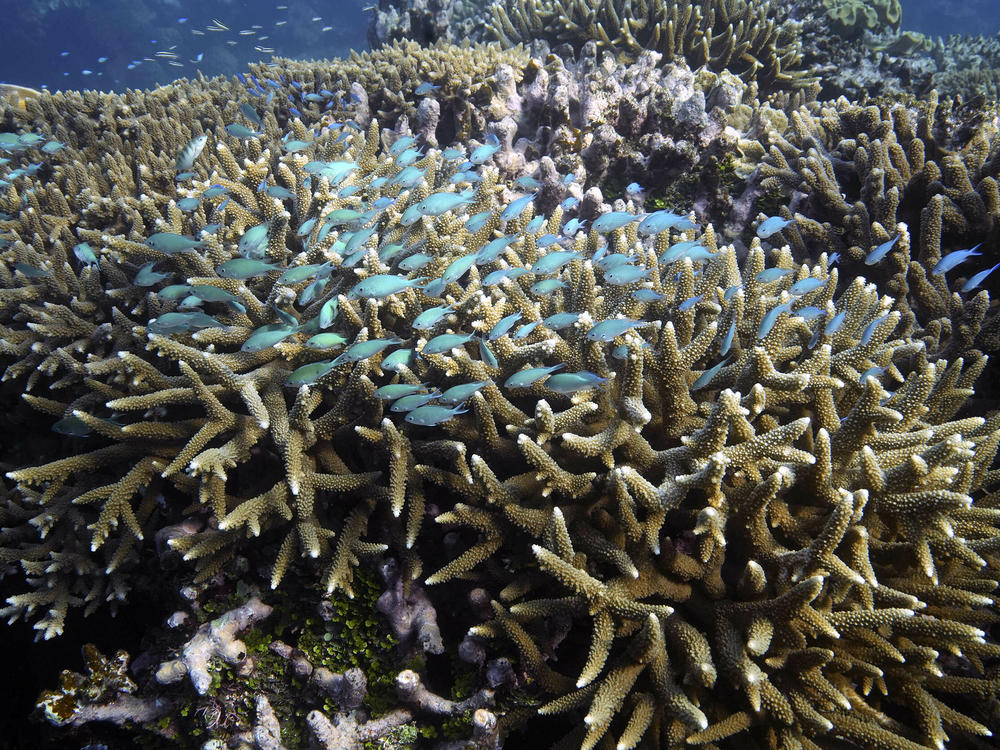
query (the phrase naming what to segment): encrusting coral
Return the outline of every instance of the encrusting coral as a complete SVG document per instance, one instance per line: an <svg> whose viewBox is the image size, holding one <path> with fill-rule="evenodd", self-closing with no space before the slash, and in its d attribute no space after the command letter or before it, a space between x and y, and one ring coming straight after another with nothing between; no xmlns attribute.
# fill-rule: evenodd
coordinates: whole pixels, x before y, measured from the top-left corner
<svg viewBox="0 0 1000 750"><path fill-rule="evenodd" d="M842 272L831 252L806 252L801 238L835 241L806 201L780 230L769 216L740 251L678 206L644 215L633 190L610 205L597 185L572 185L575 173L542 175L563 200L542 214L531 187L507 181L496 163L509 156L496 132L444 149L362 115L375 106L338 88L335 113L294 115L283 102L261 112L226 85L199 84L187 94L87 95L116 124L99 140L102 122L60 127L62 99L46 94L26 102L18 144L38 148L30 132L46 127L61 142L40 176L26 172L4 188L0 310L6 379L56 432L36 438L39 457L14 468L1 539L5 566L18 561L30 591L9 598L5 617L33 617L45 638L61 632L68 608L124 598L149 541L158 535L195 566L199 583L222 576L244 554L268 566L268 584L308 575L328 591L355 595L359 569L391 554L397 561L380 604L401 636L413 635L426 655L441 652L435 592L466 591L477 603L460 653L479 669L487 651L517 650L522 705L480 717L483 746L523 727L530 714L570 714L569 746L662 747L936 747L996 732L998 580L1000 418L962 411L988 361L980 349L990 294L923 269L956 240L990 230L994 205L957 178L986 164L982 137L964 153L970 164L942 155L947 172L924 212L960 206L955 226L922 224L918 237L875 197L887 170L917 163L919 145L891 148L881 110L857 112L887 140L854 146L852 166L869 168L860 149L884 159L863 199L839 215L845 261L856 264L896 233L897 244L863 276ZM212 660L248 665L234 632L268 614L271 605L254 598L201 630L162 672L161 684L190 673L200 693ZM491 692L467 704L428 692L417 672L403 673L399 700L434 715L486 708ZM799 174L778 147L771 150L774 189L798 189ZM277 724L265 695L257 701L259 748L274 740ZM338 728L317 710L308 720L321 744ZM832 159L817 138L815 162ZM915 116L892 111L900 129Z"/></svg>

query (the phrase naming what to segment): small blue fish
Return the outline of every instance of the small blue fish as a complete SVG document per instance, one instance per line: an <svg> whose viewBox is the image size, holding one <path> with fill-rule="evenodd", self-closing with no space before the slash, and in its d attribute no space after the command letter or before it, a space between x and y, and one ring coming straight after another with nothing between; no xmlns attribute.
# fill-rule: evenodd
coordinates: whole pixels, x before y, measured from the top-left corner
<svg viewBox="0 0 1000 750"><path fill-rule="evenodd" d="M451 305L441 306L433 307L423 310L414 320L411 327L416 330L430 330L454 310Z"/></svg>
<svg viewBox="0 0 1000 750"><path fill-rule="evenodd" d="M472 216L465 222L464 227L470 232L476 233L486 225L492 215L492 211L483 211Z"/></svg>
<svg viewBox="0 0 1000 750"><path fill-rule="evenodd" d="M329 282L329 277L317 277L301 292L296 303L300 306L304 306L308 305L314 300L321 296L326 287Z"/></svg>
<svg viewBox="0 0 1000 750"><path fill-rule="evenodd" d="M519 239L520 235L516 234L511 234L496 238L487 243L477 251L475 263L484 264L492 263L507 247L511 243Z"/></svg>
<svg viewBox="0 0 1000 750"><path fill-rule="evenodd" d="M411 188L424 177L426 170L411 165L407 166L394 176L388 180L387 185L391 186L398 185L404 189Z"/></svg>
<svg viewBox="0 0 1000 750"><path fill-rule="evenodd" d="M868 377L875 377L876 379L885 371L885 367L874 366L861 373L859 380L860 383L864 384Z"/></svg>
<svg viewBox="0 0 1000 750"><path fill-rule="evenodd" d="M824 311L820 308L815 306L808 306L792 312L792 315L801 318L806 321L811 321L823 315Z"/></svg>
<svg viewBox="0 0 1000 750"><path fill-rule="evenodd" d="M174 333L180 333L210 327L225 327L222 323L200 311L191 312L172 312L166 313L151 321L146 329L151 333L164 335Z"/></svg>
<svg viewBox="0 0 1000 750"><path fill-rule="evenodd" d="M420 350L420 355L441 354L447 352L453 349L460 348L476 336L473 334L452 334L446 333L434 337L425 343L424 347Z"/></svg>
<svg viewBox="0 0 1000 750"><path fill-rule="evenodd" d="M263 127L262 120L254 108L248 103L242 102L239 107L244 116L259 128ZM270 80L268 83L272 83Z"/></svg>
<svg viewBox="0 0 1000 750"><path fill-rule="evenodd" d="M224 278L244 280L263 275L276 270L282 270L278 266L259 260L241 257L232 259L215 268L216 273Z"/></svg>
<svg viewBox="0 0 1000 750"><path fill-rule="evenodd" d="M179 209L186 212L192 212L196 210L200 207L201 203L200 199L196 197L188 197L177 200L176 204Z"/></svg>
<svg viewBox="0 0 1000 750"><path fill-rule="evenodd" d="M505 221L511 221L517 219L534 199L537 193L533 193L514 200L506 206L500 214L500 220Z"/></svg>
<svg viewBox="0 0 1000 750"><path fill-rule="evenodd" d="M323 329L329 328L332 324L338 312L339 304L337 297L333 297L325 302L321 308L318 318L320 328Z"/></svg>
<svg viewBox="0 0 1000 750"><path fill-rule="evenodd" d="M475 166L483 163L493 156L500 147L500 143L498 139L495 135L491 134L486 139L486 143L474 149L470 155L469 159Z"/></svg>
<svg viewBox="0 0 1000 750"><path fill-rule="evenodd" d="M538 320L536 321L530 322L519 327L512 337L513 340L521 340L529 336L534 329L542 322Z"/></svg>
<svg viewBox="0 0 1000 750"><path fill-rule="evenodd" d="M72 415L61 419L52 424L50 429L54 432L71 437L87 437L92 433L92 429L87 425L85 421L74 415Z"/></svg>
<svg viewBox="0 0 1000 750"><path fill-rule="evenodd" d="M414 90L415 95L420 96L428 94L440 88L440 85L435 85L429 82L423 81Z"/></svg>
<svg viewBox="0 0 1000 750"><path fill-rule="evenodd" d="M156 261L143 265L138 271L134 280L135 286L147 287L152 286L174 275L170 272L156 272L154 268Z"/></svg>
<svg viewBox="0 0 1000 750"><path fill-rule="evenodd" d="M630 196L634 196L644 192L644 188L636 182L633 182L626 186L625 190L626 194Z"/></svg>
<svg viewBox="0 0 1000 750"><path fill-rule="evenodd" d="M504 386L508 388L525 388L561 369L566 365L560 363L553 366L528 368L517 372L506 379Z"/></svg>
<svg viewBox="0 0 1000 750"><path fill-rule="evenodd" d="M439 278L438 278L431 281L424 286L422 290L423 294L431 298L441 298L447 285Z"/></svg>
<svg viewBox="0 0 1000 750"><path fill-rule="evenodd" d="M523 314L519 311L504 317L493 326L487 335L486 340L490 341L494 341L507 334L510 329L520 320Z"/></svg>
<svg viewBox="0 0 1000 750"><path fill-rule="evenodd" d="M493 381L483 380L457 385L447 389L438 397L439 403L447 405L458 405L463 403L484 387Z"/></svg>
<svg viewBox="0 0 1000 750"><path fill-rule="evenodd" d="M607 272L618 266L637 260L637 256L630 256L623 253L612 253L595 260L595 264ZM607 248L602 248L597 252L599 253ZM595 259L597 254L595 252Z"/></svg>
<svg viewBox="0 0 1000 750"><path fill-rule="evenodd" d="M795 219L785 219L779 216L772 216L765 219L758 227L756 231L757 236L763 239L767 239L784 229L786 227L795 222Z"/></svg>
<svg viewBox="0 0 1000 750"><path fill-rule="evenodd" d="M551 315L541 322L541 323L554 331L560 331L565 328L575 325L580 318L580 313L563 312Z"/></svg>
<svg viewBox="0 0 1000 750"><path fill-rule="evenodd" d="M420 269L433 259L433 256L419 252L405 258L399 262L399 269L406 271L415 271Z"/></svg>
<svg viewBox="0 0 1000 750"><path fill-rule="evenodd" d="M720 354L724 356L729 352L735 339L736 327L736 320L733 319L720 347Z"/></svg>
<svg viewBox="0 0 1000 750"><path fill-rule="evenodd" d="M948 272L958 265L971 257L980 256L981 253L974 252L981 246L981 242L970 249L955 251L943 256L934 267L932 271L933 274L942 274Z"/></svg>
<svg viewBox="0 0 1000 750"><path fill-rule="evenodd" d="M261 327L252 332L241 347L241 351L252 352L261 351L272 347L294 334L298 328L293 326L289 326L282 324L270 324Z"/></svg>
<svg viewBox="0 0 1000 750"><path fill-rule="evenodd" d="M992 268L976 273L965 282L961 288L961 293L966 293L970 292L981 284L992 273L1000 266L1000 264L996 264Z"/></svg>
<svg viewBox="0 0 1000 750"><path fill-rule="evenodd" d="M640 288L631 292L630 296L637 301L649 303L659 301L664 299L664 295L661 294L650 288Z"/></svg>
<svg viewBox="0 0 1000 750"><path fill-rule="evenodd" d="M698 390L707 386L725 365L728 361L728 357L703 372L694 382L691 387L691 390Z"/></svg>
<svg viewBox="0 0 1000 750"><path fill-rule="evenodd" d="M292 191L282 186L268 186L265 191L268 196L281 200L293 199L297 196Z"/></svg>
<svg viewBox="0 0 1000 750"><path fill-rule="evenodd" d="M515 186L523 190L534 190L536 191L541 188L541 183L535 178L531 176L520 176L515 181Z"/></svg>
<svg viewBox="0 0 1000 750"><path fill-rule="evenodd" d="M608 343L615 338L636 327L641 325L645 325L645 321L634 320L630 319L609 319L597 323L586 333L586 340Z"/></svg>
<svg viewBox="0 0 1000 750"><path fill-rule="evenodd" d="M388 153L394 157L395 157L402 153L414 143L416 142L416 138L412 136L401 136L388 148Z"/></svg>
<svg viewBox="0 0 1000 750"><path fill-rule="evenodd" d="M620 211L612 211L601 216L595 220L592 225L592 229L600 233L607 233L623 227L632 222L637 221L640 217L632 213Z"/></svg>
<svg viewBox="0 0 1000 750"><path fill-rule="evenodd" d="M318 349L328 349L341 346L346 343L347 339L343 335L333 332L315 334L306 341L305 346L309 348Z"/></svg>
<svg viewBox="0 0 1000 750"><path fill-rule="evenodd" d="M408 348L403 348L393 352L384 357L381 364L381 368L386 371L397 372L403 367L411 368L414 362L415 358L413 350Z"/></svg>
<svg viewBox="0 0 1000 750"><path fill-rule="evenodd" d="M756 280L762 283L769 283L777 280L794 272L790 269L770 268L760 272L755 275Z"/></svg>
<svg viewBox="0 0 1000 750"><path fill-rule="evenodd" d="M560 206L564 211L568 211L576 207L579 203L579 199L573 196L569 196L563 200L560 204Z"/></svg>
<svg viewBox="0 0 1000 750"><path fill-rule="evenodd" d="M427 391L426 384L412 384L396 383L382 386L375 390L374 394L377 398L385 400L394 400L420 393L424 393Z"/></svg>
<svg viewBox="0 0 1000 750"><path fill-rule="evenodd" d="M559 279L547 279L534 283L528 290L534 294L543 296L548 295L555 291L557 289L566 287L566 282Z"/></svg>
<svg viewBox="0 0 1000 750"><path fill-rule="evenodd" d="M396 158L396 163L400 166L407 166L411 165L419 158L423 155L421 149L407 149Z"/></svg>
<svg viewBox="0 0 1000 750"><path fill-rule="evenodd" d="M463 150L456 148L447 148L442 151L442 156L445 160L450 161L456 160L464 158L465 155Z"/></svg>
<svg viewBox="0 0 1000 750"><path fill-rule="evenodd" d="M895 245L901 235L897 233L895 237L881 244L872 250L867 256L865 260L865 265L873 265L883 260Z"/></svg>
<svg viewBox="0 0 1000 750"><path fill-rule="evenodd" d="M439 216L458 207L472 202L474 198L471 188L469 191L461 193L443 192L434 193L415 205L422 216Z"/></svg>
<svg viewBox="0 0 1000 750"><path fill-rule="evenodd" d="M601 377L589 371L558 373L549 376L543 386L547 389L565 395L570 395L577 392L597 387L606 382L608 378Z"/></svg>
<svg viewBox="0 0 1000 750"><path fill-rule="evenodd" d="M770 332L773 328L782 312L787 312L791 307L791 301L786 303L777 305L766 313L763 317L758 329L757 336L758 340L764 339Z"/></svg>
<svg viewBox="0 0 1000 750"><path fill-rule="evenodd" d="M546 233L535 240L536 247L539 249L543 249L558 243L560 240L560 236L550 233Z"/></svg>
<svg viewBox="0 0 1000 750"><path fill-rule="evenodd" d="M436 426L453 418L454 416L465 413L468 409L463 409L458 406L450 409L444 406L430 405L425 405L416 408L408 413L404 419L406 422L420 426Z"/></svg>
<svg viewBox="0 0 1000 750"><path fill-rule="evenodd" d="M686 299L678 305L678 311L687 311L693 309L706 295L703 294Z"/></svg>
<svg viewBox="0 0 1000 750"><path fill-rule="evenodd" d="M227 133L236 138L242 140L247 140L264 135L262 132L254 131L239 123L227 124L224 129Z"/></svg>
<svg viewBox="0 0 1000 750"><path fill-rule="evenodd" d="M29 278L39 278L51 276L50 272L22 262L16 262L13 266L14 270Z"/></svg>
<svg viewBox="0 0 1000 750"><path fill-rule="evenodd" d="M638 227L638 232L643 235L655 235L675 226L685 219L685 217L667 210L660 210L649 214L643 218Z"/></svg>
<svg viewBox="0 0 1000 750"><path fill-rule="evenodd" d="M831 335L840 329L846 317L847 311L845 310L834 315L824 328L824 335Z"/></svg>
<svg viewBox="0 0 1000 750"><path fill-rule="evenodd" d="M875 331L880 324L890 316L887 313L872 321L865 329L860 340L860 345L867 345L870 341Z"/></svg>
<svg viewBox="0 0 1000 750"><path fill-rule="evenodd" d="M411 411L424 405L435 399L440 395L440 391L436 390L429 393L415 393L403 396L395 400L390 407L390 411L399 413Z"/></svg>
<svg viewBox="0 0 1000 750"><path fill-rule="evenodd" d="M489 347L485 339L481 338L479 344L479 349L480 359L489 367L494 369L499 366L498 360Z"/></svg>
<svg viewBox="0 0 1000 750"><path fill-rule="evenodd" d="M539 258L530 268L530 272L537 275L546 275L558 272L563 266L575 259L581 257L580 254L574 251L554 251L546 254Z"/></svg>
<svg viewBox="0 0 1000 750"><path fill-rule="evenodd" d="M606 271L603 276L603 281L609 284L617 286L625 286L647 278L654 269L624 264L616 266L609 271Z"/></svg>
<svg viewBox="0 0 1000 750"><path fill-rule="evenodd" d="M264 255L267 247L269 236L269 224L265 222L254 226L246 230L239 240L238 247L238 252L245 257L260 257Z"/></svg>
<svg viewBox="0 0 1000 750"><path fill-rule="evenodd" d="M527 224L524 230L525 234L535 234L541 229L544 224L546 219L543 215L537 215Z"/></svg>
<svg viewBox="0 0 1000 750"><path fill-rule="evenodd" d="M811 292L822 287L826 284L825 280L812 277L807 277L792 284L788 292L794 296L800 296Z"/></svg>
<svg viewBox="0 0 1000 750"><path fill-rule="evenodd" d="M159 298L167 300L175 300L183 298L189 295L192 287L186 284L178 284L167 286L155 293Z"/></svg>
<svg viewBox="0 0 1000 750"><path fill-rule="evenodd" d="M684 240L671 246L659 256L658 261L661 265L668 265L680 260L685 257L691 257L701 251L709 252L698 240Z"/></svg>
<svg viewBox="0 0 1000 750"><path fill-rule="evenodd" d="M313 363L300 367L295 370L285 379L285 386L292 386L313 385L324 376L336 368L332 361L327 360Z"/></svg>
<svg viewBox="0 0 1000 750"><path fill-rule="evenodd" d="M92 265L99 266L99 260L92 247L86 242L81 242L74 246L73 251L74 255L83 263L88 266Z"/></svg>
<svg viewBox="0 0 1000 750"><path fill-rule="evenodd" d="M386 274L376 274L359 281L348 293L348 298L353 299L361 297L380 299L396 294L406 289L419 286L427 277L420 277L414 280L398 276Z"/></svg>
<svg viewBox="0 0 1000 750"><path fill-rule="evenodd" d="M477 253L470 253L456 259L449 264L440 278L445 285L458 281L476 262Z"/></svg>
<svg viewBox="0 0 1000 750"><path fill-rule="evenodd" d="M577 232L582 230L585 228L586 220L582 220L578 218L573 218L567 222L563 227L563 232L564 236L569 237L575 236Z"/></svg>
<svg viewBox="0 0 1000 750"><path fill-rule="evenodd" d="M508 278L512 279L531 272L527 269L522 267L512 267L499 269L491 272L483 279L482 284L485 288L497 285L501 283Z"/></svg>
<svg viewBox="0 0 1000 750"><path fill-rule="evenodd" d="M361 342L357 342L348 347L343 353L333 360L334 366L361 361L377 354L384 350L385 348L403 343L402 339L394 337L385 339L373 339Z"/></svg>

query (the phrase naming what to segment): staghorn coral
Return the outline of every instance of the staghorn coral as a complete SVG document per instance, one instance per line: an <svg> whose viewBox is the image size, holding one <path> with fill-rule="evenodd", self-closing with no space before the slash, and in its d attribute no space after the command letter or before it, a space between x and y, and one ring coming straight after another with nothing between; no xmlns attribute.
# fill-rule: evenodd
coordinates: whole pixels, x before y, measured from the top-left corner
<svg viewBox="0 0 1000 750"><path fill-rule="evenodd" d="M806 253L806 245L840 253L851 267L859 267L872 248L889 238L904 223L916 240L912 260L908 265L902 252L897 255L889 283L894 295L906 296L912 286L916 310L930 318L968 319L967 303L950 293L942 281L932 279L929 271L945 252L983 242L986 247L994 246L1000 236L1000 195L996 162L998 129L989 109L956 128L956 109L934 96L914 107L889 105L863 107L839 101L811 113L802 108L793 114L786 134L762 137L761 142L771 144L759 168L759 182L763 189L791 198L790 207L800 218L790 238L794 249ZM968 330L978 348L996 350L995 322L981 330Z"/></svg>
<svg viewBox="0 0 1000 750"><path fill-rule="evenodd" d="M149 141L170 143L158 151L133 149L134 168L117 153L91 168L94 130L72 139L46 182L29 175L6 189L1 302L8 380L24 389L26 402L53 421L73 418L78 441L42 440L41 461L8 472L17 485L3 539L6 560L23 559L31 593L10 599L7 617L45 608L44 634L60 630L66 607L106 597L104 570L124 579L153 532L170 525L170 546L195 563L201 581L231 567L238 552L268 563L272 587L293 569L351 595L359 563L393 550L405 583L483 588L491 600L465 651L516 648L543 713L586 717L569 740L590 748L612 736L624 746L838 746L840 736L860 746L908 747L994 731L997 722L970 697L996 698L996 549L998 420L960 412L986 362L983 353L932 304L952 291L890 285L895 296L857 276L844 280L828 255L806 259L754 239L742 257L711 226L639 233L633 205L605 206L600 189L589 189L576 218L618 217L622 227L586 233L566 230L561 206L535 224L534 205L501 219L516 194L487 163L475 190L458 196L451 179L457 168L433 147L415 160L423 179L401 188L398 153L381 148L379 125L289 129L311 145L309 156L281 149L278 117L267 111L260 136L240 141L219 134L197 161L191 185L174 186L171 161L200 123L169 142L166 127L150 126ZM420 423L388 408L375 391L386 385L448 387L480 383L465 405ZM271 263L241 279L218 270L236 260L249 230L267 224L257 252ZM144 243L155 231L197 236L200 247L169 253ZM904 224L887 268L911 268L916 243ZM962 303L966 329L981 328L989 299L983 291ZM169 298L175 281L203 298L203 319ZM172 277L141 288L132 279L151 260ZM420 251L429 256L419 273L437 282L417 285L401 265ZM413 327L414 320L436 305L446 308L433 331ZM607 259L628 258L636 280L622 283ZM513 710L500 719L500 732L518 731L527 713ZM544 365L567 371L517 384L529 368ZM501 233L512 240L494 257L474 258ZM246 346L251 336L278 332L284 339L269 346ZM27 103L29 118L55 108L55 97ZM160 94L149 98L167 116L183 104ZM334 354L363 351L377 339L387 350L331 361ZM523 327L491 336L500 321L519 314ZM96 264L69 249L80 240L92 243ZM522 275L487 285L486 274L514 270ZM172 312L204 329L166 326ZM791 286L809 277L822 283L803 295ZM396 289L384 294L355 287L360 280ZM176 200L201 195L199 206L185 213ZM278 280L311 265L315 276ZM566 234L544 248L541 233ZM215 111L235 118L235 100ZM431 353L439 334L457 335ZM203 196L215 184L230 195Z"/></svg>
<svg viewBox="0 0 1000 750"><path fill-rule="evenodd" d="M797 66L801 56L794 22L779 22L768 0L721 0L618 3L613 0L558 2L523 0L522 2L494 5L492 33L506 45L543 38L554 45L568 42L577 52L588 41L633 57L645 49L663 52L666 63L682 57L692 69L705 65L717 72L727 69L747 81L756 80L765 91L809 85L810 80Z"/></svg>

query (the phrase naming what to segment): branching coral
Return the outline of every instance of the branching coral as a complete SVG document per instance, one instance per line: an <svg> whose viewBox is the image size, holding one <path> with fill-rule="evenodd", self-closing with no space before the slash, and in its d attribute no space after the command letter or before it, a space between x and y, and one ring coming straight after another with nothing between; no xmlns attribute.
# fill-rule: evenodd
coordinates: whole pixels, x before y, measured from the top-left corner
<svg viewBox="0 0 1000 750"><path fill-rule="evenodd" d="M987 292L959 293L917 269L934 259L930 218L914 238L878 178L916 164L923 138L892 144L881 111L858 108L836 121L878 127L885 140L854 138L851 161L866 171L865 201L851 206L825 192L845 230L851 262L893 230L900 240L871 278L843 277L828 252L810 258L801 238L833 233L805 216L787 231L791 247L754 239L743 253L682 213L642 216L630 202L608 206L597 188L545 215L501 178L499 138L454 156L406 141L383 144L379 124L290 121L286 139L273 110L244 138L216 129L187 182L172 179L175 152L205 127L188 116L181 140L153 124L146 139L162 151L107 156L105 169L85 165L97 130L83 128L45 182L29 175L0 196L5 235L0 302L8 380L23 387L27 403L78 440L41 440L40 462L7 473L16 484L3 541L6 559L22 559L31 591L8 601L9 618L47 607L46 636L59 631L67 607L118 595L117 583L158 529L187 519L201 522L168 542L209 579L249 549L277 587L294 568L352 596L358 564L392 551L401 563L384 605L413 622L429 653L439 646L429 598L444 587L481 587L488 605L463 646L478 664L486 648L516 649L542 713L584 716L569 740L589 749L614 738L623 746L821 747L942 745L950 735L987 735L997 724L969 696L997 697L998 643L985 629L996 621L999 419L961 412L987 360L978 347L989 303ZM945 219L946 199L982 220L967 173L984 169L989 151L980 137L961 159L944 154L940 190L908 180ZM210 625L185 665L202 682L206 652L240 656L229 626L213 641ZM427 695L415 673L400 684L404 702L445 714L464 704ZM766 177L793 191L801 179L787 160ZM206 98L193 105L236 119L247 111ZM27 118L49 114L56 104L47 95L27 103ZM180 102L152 95L147 110L167 116ZM406 410L387 387L433 402ZM526 714L511 710L496 731L518 730ZM168 277L138 284L149 263ZM985 227L958 212L969 235ZM313 713L317 737L331 722ZM262 704L263 736L275 731ZM815 173L831 191L837 175Z"/></svg>
<svg viewBox="0 0 1000 750"><path fill-rule="evenodd" d="M577 51L589 39L618 52L636 56L644 49L662 52L666 61L684 58L692 69L705 65L717 72L727 69L747 80L757 80L764 89L805 85L809 81L797 67L800 55L794 22L778 22L768 0L702 0L698 2L658 0L634 2L572 0L568 2L523 0L516 3L494 6L493 32L505 45L542 38L553 44L570 43Z"/></svg>

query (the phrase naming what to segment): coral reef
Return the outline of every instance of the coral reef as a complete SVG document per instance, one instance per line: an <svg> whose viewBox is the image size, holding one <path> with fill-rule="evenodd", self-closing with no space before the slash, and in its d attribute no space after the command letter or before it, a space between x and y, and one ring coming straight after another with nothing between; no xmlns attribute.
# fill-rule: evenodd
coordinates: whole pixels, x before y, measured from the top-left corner
<svg viewBox="0 0 1000 750"><path fill-rule="evenodd" d="M336 65L322 65L312 61L276 60L288 79L303 82L311 91L332 90L363 98L365 108L387 126L393 126L402 115L414 121L414 130L422 134L432 146L437 144L437 138L465 140L482 131L486 121L482 118L498 119L506 104L507 90L516 84L528 59L528 53L519 45L504 49L482 43L461 45L438 43L425 47L412 40L403 40L366 52L352 52L350 57ZM413 93L423 82L437 86L432 111L422 108L420 95ZM269 65L251 65L251 70L264 81L272 75ZM513 81L500 80L496 73L502 65L512 70ZM323 112L318 106L313 105L315 118Z"/></svg>
<svg viewBox="0 0 1000 750"><path fill-rule="evenodd" d="M815 90L757 100L758 87L801 88L794 46L766 3L682 4L709 68L696 73L624 39L602 41L633 58L622 63L581 37L576 62L531 57L520 47L397 44L332 65L278 61L293 101L271 67L255 68L247 83L197 80L148 92L42 94L4 105L0 146L13 159L0 193L0 344L6 392L18 395L5 419L32 425L30 439L9 451L0 533L0 572L19 588L1 614L31 620L43 639L63 632L69 611L118 605L165 570L187 604L127 673L128 655L85 650L86 675L69 674L39 701L51 724L133 723L178 743L200 712L199 741L255 747L346 747L433 731L439 748L515 745L545 716L564 747L884 747L972 746L998 730L999 418L975 392L999 337L988 258L947 252L999 239L995 112L937 100L879 105L809 101ZM574 17L589 7L522 5L507 25ZM750 55L745 25L715 33L722 18L760 19L756 65L728 67ZM690 41L668 43L664 53L700 65ZM620 10L608 3L592 10L597 35ZM636 16L658 20L665 3Z"/></svg>
<svg viewBox="0 0 1000 750"><path fill-rule="evenodd" d="M959 125L961 114L933 97L913 109L896 105L860 107L840 100L812 113L803 110L793 113L793 124L786 136L774 138L759 170L761 188L791 199L788 209L802 216L789 240L799 253L817 247L842 256L847 266L861 272L870 249L888 239L903 224L917 240L910 262L899 252L887 282L894 295L907 296L912 291L915 310L927 320L940 318L963 322L982 318L980 313L969 313L969 306L980 304L948 293L947 287L930 272L946 250L983 243L993 248L1000 239L1000 190L997 183L996 153L999 133L995 120L987 114ZM969 344L990 352L998 348L998 322L994 311L987 324L961 328L963 344L949 350L947 356Z"/></svg>
<svg viewBox="0 0 1000 750"><path fill-rule="evenodd" d="M726 69L746 80L757 80L764 90L808 85L810 79L796 66L800 58L796 24L789 22L778 22L769 0L711 0L707 2L632 2L572 0L564 3L557 0L520 0L511 3L494 5L492 33L506 45L543 38L553 45L568 44L578 51L587 40L634 57L644 49L662 52L666 62L683 58L692 69L704 65L717 72Z"/></svg>
<svg viewBox="0 0 1000 750"><path fill-rule="evenodd" d="M872 0L868 2L861 0L821 0L826 11L825 15L837 32L846 37L862 36L864 32L879 33L887 29L898 30L903 12L899 0Z"/></svg>

